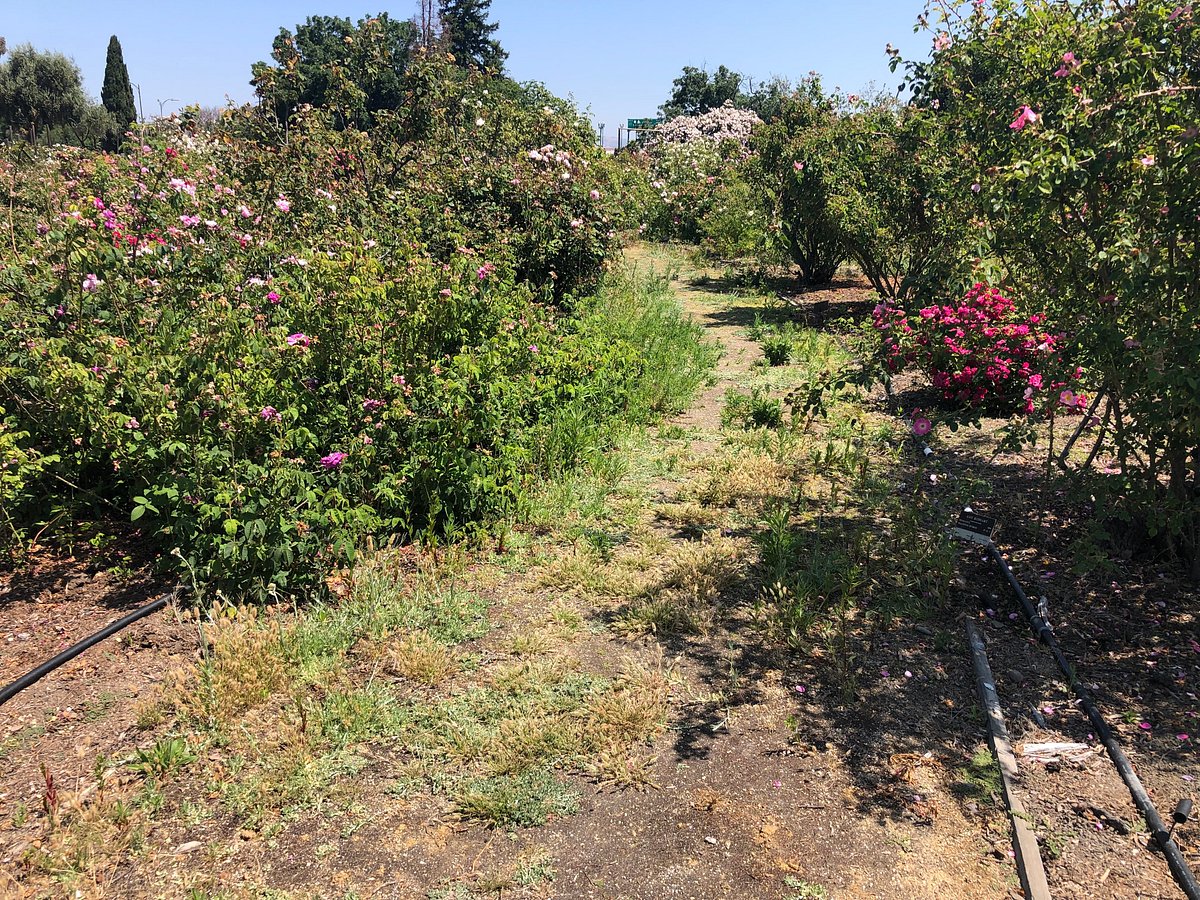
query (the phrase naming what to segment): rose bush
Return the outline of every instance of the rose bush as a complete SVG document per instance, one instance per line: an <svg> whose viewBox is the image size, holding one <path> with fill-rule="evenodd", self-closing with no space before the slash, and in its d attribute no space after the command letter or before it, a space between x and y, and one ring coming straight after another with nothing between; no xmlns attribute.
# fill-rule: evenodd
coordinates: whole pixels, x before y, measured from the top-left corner
<svg viewBox="0 0 1200 900"><path fill-rule="evenodd" d="M1013 302L996 289L978 282L955 304L926 306L912 316L895 304L879 303L873 313L873 324L880 336L886 369L893 374L913 365L924 373L943 398L963 407L986 409L1002 413L1021 411L1029 413L1065 405L1073 411L1087 407L1087 397L1070 389L1070 403L1063 403L1064 391L1083 374L1077 369L1064 376L1065 365L1057 349L1063 337L1047 331L1044 314L1019 315Z"/></svg>
<svg viewBox="0 0 1200 900"><path fill-rule="evenodd" d="M253 110L234 111L214 136L165 123L123 157L63 149L11 154L0 189L13 229L0 261L0 493L9 538L34 525L46 540L78 523L120 513L132 521L181 575L240 599L296 592L353 555L367 537L410 539L481 531L520 514L530 480L577 463L587 446L562 437L588 422L596 446L613 417L645 417L646 372L635 336L581 295L595 283L611 246L606 174L576 114L538 88L519 88L429 64L407 79L411 103L371 133L332 128L320 109L293 116L286 134ZM697 342L689 330L671 345L685 355Z"/></svg>
<svg viewBox="0 0 1200 900"><path fill-rule="evenodd" d="M931 25L940 35L931 61L908 64L909 83L919 104L945 129L949 184L954 194L969 201L987 239L986 274L1045 310L1070 342L1069 353L1086 370L1089 387L1107 397L1121 476L1108 480L1113 508L1163 534L1191 561L1193 575L1200 579L1200 300L1195 272L1200 259L1200 86L1196 80L1200 35L1193 6L1164 0L1115 5L1092 0L934 4Z"/></svg>

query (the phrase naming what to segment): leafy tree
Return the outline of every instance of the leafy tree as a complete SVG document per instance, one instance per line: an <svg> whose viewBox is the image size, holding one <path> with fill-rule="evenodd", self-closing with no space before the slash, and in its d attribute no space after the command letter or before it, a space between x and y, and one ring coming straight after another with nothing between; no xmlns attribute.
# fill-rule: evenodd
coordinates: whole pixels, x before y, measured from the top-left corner
<svg viewBox="0 0 1200 900"><path fill-rule="evenodd" d="M83 108L77 120L62 128L64 142L70 142L89 149L113 148L114 144L119 145L120 138L130 123L120 125L109 110L102 104L88 103Z"/></svg>
<svg viewBox="0 0 1200 900"><path fill-rule="evenodd" d="M114 34L110 39L108 46L105 72L101 95L103 106L111 116L115 125L114 132L110 144L119 144L120 137L126 127L137 119L132 87L118 38Z"/></svg>
<svg viewBox="0 0 1200 900"><path fill-rule="evenodd" d="M80 71L73 61L60 53L38 51L27 44L15 48L0 67L0 118L11 126L21 129L31 142L37 141L40 131L58 125L63 125L79 120L88 102L83 91Z"/></svg>
<svg viewBox="0 0 1200 900"><path fill-rule="evenodd" d="M264 61L253 64L251 81L263 105L285 122L301 103L331 109L339 126L370 127L378 111L397 108L404 100L403 76L411 51L417 40L417 26L411 21L398 21L383 13L363 19L355 25L347 17L311 16L293 32L282 28L273 43L274 66Z"/></svg>
<svg viewBox="0 0 1200 900"><path fill-rule="evenodd" d="M666 119L682 115L698 115L721 106L728 100L738 101L743 75L722 65L711 75L706 70L688 66L684 67L681 75L674 80L671 97L659 109Z"/></svg>
<svg viewBox="0 0 1200 900"><path fill-rule="evenodd" d="M802 88L781 76L774 76L747 93L739 96L735 101L739 107L752 110L765 122L772 122L782 115L786 99Z"/></svg>
<svg viewBox="0 0 1200 900"><path fill-rule="evenodd" d="M460 65L472 65L501 72L508 54L492 36L498 27L498 23L488 23L487 18L492 0L439 0L439 14L444 38L448 48Z"/></svg>

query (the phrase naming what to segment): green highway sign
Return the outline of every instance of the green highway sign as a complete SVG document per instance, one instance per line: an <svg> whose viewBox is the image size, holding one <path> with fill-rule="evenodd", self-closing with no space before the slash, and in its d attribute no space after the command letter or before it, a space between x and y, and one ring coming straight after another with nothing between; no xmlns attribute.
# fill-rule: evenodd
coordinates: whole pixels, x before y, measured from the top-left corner
<svg viewBox="0 0 1200 900"><path fill-rule="evenodd" d="M659 118L631 118L627 120L629 129L650 129L662 124L663 119Z"/></svg>

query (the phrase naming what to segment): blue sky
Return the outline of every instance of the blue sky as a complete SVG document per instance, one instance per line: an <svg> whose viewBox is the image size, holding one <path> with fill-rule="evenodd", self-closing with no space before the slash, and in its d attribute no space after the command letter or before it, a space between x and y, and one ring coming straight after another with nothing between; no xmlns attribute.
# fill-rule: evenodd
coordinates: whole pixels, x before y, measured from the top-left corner
<svg viewBox="0 0 1200 900"><path fill-rule="evenodd" d="M889 41L911 56L924 55L930 43L928 33L913 35L912 26L925 4L920 0L861 0L848 4L819 0L754 0L740 4L710 0L639 2L632 0L493 0L490 17L501 25L496 35L509 54L509 72L519 80L541 80L556 94L573 97L598 122L606 123L606 143L615 141L616 126L630 117L653 116L669 94L671 82L686 64L714 69L721 64L759 79L776 74L796 79L813 69L823 74L826 85L859 92L870 84L894 91L899 78L889 73L884 49ZM366 0L210 0L157 6L141 0L61 0L51 3L10 3L0 21L0 32L11 46L23 43L67 53L82 68L87 92L98 98L109 34L118 34L133 83L140 84L144 114L153 115L192 103L221 106L227 97L241 103L254 98L248 82L251 63L269 57L271 42L281 25L291 28L312 14L339 15L355 19L384 10L397 19L415 14L417 0L388 4Z"/></svg>

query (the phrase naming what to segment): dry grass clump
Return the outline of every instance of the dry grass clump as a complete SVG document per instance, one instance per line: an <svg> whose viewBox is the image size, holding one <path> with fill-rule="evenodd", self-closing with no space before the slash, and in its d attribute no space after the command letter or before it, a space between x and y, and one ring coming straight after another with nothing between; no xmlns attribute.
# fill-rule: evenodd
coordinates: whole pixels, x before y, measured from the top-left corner
<svg viewBox="0 0 1200 900"><path fill-rule="evenodd" d="M699 530L719 524L724 518L724 513L721 509L710 506L705 506L695 501L684 501L658 505L655 511L657 519L687 530Z"/></svg>
<svg viewBox="0 0 1200 900"><path fill-rule="evenodd" d="M201 622L199 613L195 613L198 640L203 648L202 657L196 665L167 672L153 698L138 706L137 717L139 727L150 728L170 716L216 729L233 725L244 713L262 704L285 684L287 677L283 644L284 631L278 618L250 606L233 610L213 610L206 621Z"/></svg>
<svg viewBox="0 0 1200 900"><path fill-rule="evenodd" d="M678 546L673 557L647 578L628 604L617 615L614 622L615 629L628 636L659 634L707 632L720 614L722 596L744 569L744 558L749 548L745 540L718 536Z"/></svg>
<svg viewBox="0 0 1200 900"><path fill-rule="evenodd" d="M437 686L456 673L459 667L456 655L444 644L434 640L426 632L417 630L394 638L385 651L388 671L398 676L430 686Z"/></svg>
<svg viewBox="0 0 1200 900"><path fill-rule="evenodd" d="M761 501L788 496L793 486L791 479L792 467L767 453L742 448L736 455L730 454L720 456L707 464L702 475L689 486L687 493L701 505L707 507L732 507L743 501Z"/></svg>

